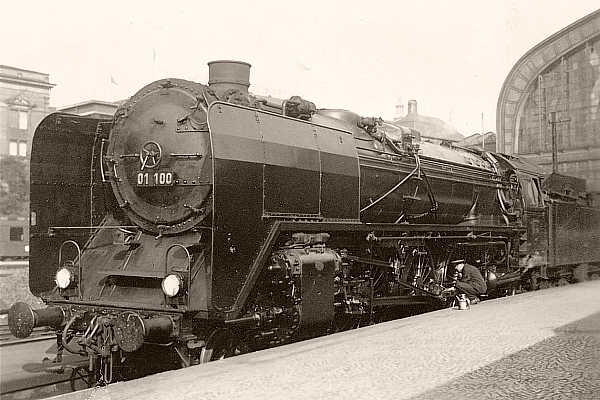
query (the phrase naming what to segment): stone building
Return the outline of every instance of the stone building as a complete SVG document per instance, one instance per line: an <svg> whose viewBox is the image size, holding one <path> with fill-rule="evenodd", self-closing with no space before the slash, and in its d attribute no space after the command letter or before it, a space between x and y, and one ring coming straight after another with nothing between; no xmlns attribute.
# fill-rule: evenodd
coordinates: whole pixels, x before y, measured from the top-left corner
<svg viewBox="0 0 600 400"><path fill-rule="evenodd" d="M89 100L60 108L57 111L95 118L112 119L118 107L123 101L112 102L97 100Z"/></svg>
<svg viewBox="0 0 600 400"><path fill-rule="evenodd" d="M8 66L0 65L0 156L7 155L22 157L28 157L33 134L40 121L53 110L49 105L51 88L56 86L49 82L49 74Z"/></svg>
<svg viewBox="0 0 600 400"><path fill-rule="evenodd" d="M438 118L424 115L418 113L417 104L417 100L410 100L408 103L408 111L405 116L394 119L393 124L415 129L420 132L422 139L437 143L442 141L457 142L464 139L463 135L461 134L451 125Z"/></svg>
<svg viewBox="0 0 600 400"><path fill-rule="evenodd" d="M489 131L484 134L476 133L461 140L455 143L459 147L482 149L489 152L496 152L496 133Z"/></svg>
<svg viewBox="0 0 600 400"><path fill-rule="evenodd" d="M559 173L587 179L587 190L595 194L600 194L600 9L586 16L552 35L534 47L519 59L510 72L502 87L497 106L497 150L504 153L516 154L546 168L547 172L552 172L552 121L554 117L557 164L557 169Z"/></svg>

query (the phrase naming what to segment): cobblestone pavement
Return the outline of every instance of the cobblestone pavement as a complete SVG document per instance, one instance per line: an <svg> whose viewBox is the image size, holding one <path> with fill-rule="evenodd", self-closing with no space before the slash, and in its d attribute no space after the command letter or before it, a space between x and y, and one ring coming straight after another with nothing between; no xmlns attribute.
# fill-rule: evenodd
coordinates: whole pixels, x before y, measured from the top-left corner
<svg viewBox="0 0 600 400"><path fill-rule="evenodd" d="M416 397L411 400L445 399L600 399L600 312L559 329L556 336L547 339L526 349L465 375Z"/></svg>
<svg viewBox="0 0 600 400"><path fill-rule="evenodd" d="M600 312L600 282L595 281L483 302L466 311L444 310L324 337L182 370L172 371L134 381L110 385L100 396L104 399L127 399L140 400L163 399L333 399L416 399L547 398L600 399L598 380ZM92 392L84 391L63 396L63 399L89 399L96 396Z"/></svg>

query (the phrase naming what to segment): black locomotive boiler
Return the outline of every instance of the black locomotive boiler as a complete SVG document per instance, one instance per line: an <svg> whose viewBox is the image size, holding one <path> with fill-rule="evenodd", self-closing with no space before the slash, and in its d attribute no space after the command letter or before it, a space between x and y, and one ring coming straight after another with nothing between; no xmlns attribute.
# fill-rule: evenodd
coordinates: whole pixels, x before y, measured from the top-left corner
<svg viewBox="0 0 600 400"><path fill-rule="evenodd" d="M250 64L231 61L209 62L209 85L177 79L163 79L145 86L118 109L112 122L58 113L48 115L35 132L31 155L30 289L47 303L46 309L33 310L22 302L13 306L8 317L14 336L27 337L35 326L55 327L60 348L89 357L89 370L106 381L140 375L157 369L186 366L330 332L368 324L416 307L435 308L447 305L440 293L451 284L447 265L453 258L465 258L482 270L493 293L504 294L532 276L525 264L529 225L543 220L543 201L531 205L524 197L524 181L529 195L542 199L540 173L521 161L498 154L477 152L420 140L419 132L343 110L317 109L314 104L295 96L285 101L248 93Z"/></svg>

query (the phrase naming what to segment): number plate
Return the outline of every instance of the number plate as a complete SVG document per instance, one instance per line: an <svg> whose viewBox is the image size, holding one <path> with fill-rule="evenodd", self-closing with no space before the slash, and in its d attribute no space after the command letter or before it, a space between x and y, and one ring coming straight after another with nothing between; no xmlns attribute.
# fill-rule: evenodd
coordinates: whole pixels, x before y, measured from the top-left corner
<svg viewBox="0 0 600 400"><path fill-rule="evenodd" d="M160 172L137 172L137 186L145 187L166 186L174 186L174 172L162 171Z"/></svg>

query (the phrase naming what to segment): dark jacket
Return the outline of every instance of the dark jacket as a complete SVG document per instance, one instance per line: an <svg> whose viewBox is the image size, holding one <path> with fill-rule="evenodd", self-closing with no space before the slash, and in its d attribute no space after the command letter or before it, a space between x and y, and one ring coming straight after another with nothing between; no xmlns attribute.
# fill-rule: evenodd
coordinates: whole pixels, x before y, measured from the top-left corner
<svg viewBox="0 0 600 400"><path fill-rule="evenodd" d="M472 286L478 294L484 294L487 290L487 286L485 280L477 268L469 264L465 264L462 271L462 276L459 281L468 284Z"/></svg>

